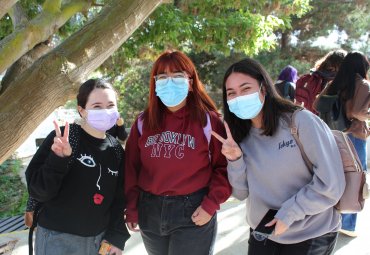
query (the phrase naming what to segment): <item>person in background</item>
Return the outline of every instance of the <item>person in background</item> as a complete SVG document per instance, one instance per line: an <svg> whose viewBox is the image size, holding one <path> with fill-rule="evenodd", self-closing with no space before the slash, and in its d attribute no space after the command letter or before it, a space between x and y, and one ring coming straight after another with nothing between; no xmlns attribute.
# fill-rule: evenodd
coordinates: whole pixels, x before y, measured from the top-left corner
<svg viewBox="0 0 370 255"><path fill-rule="evenodd" d="M369 128L367 122L370 116L369 110L370 104L370 83L367 73L369 69L369 62L365 55L360 52L351 52L346 55L334 79L320 95L315 102L316 110L324 116L327 110L324 101L327 97L337 96L341 105L343 106L343 112L347 125L343 131L347 133L356 150L364 170L367 171L367 145L366 140L369 135ZM355 237L358 235L355 231L356 226L357 214L342 214L342 227L340 232L349 236Z"/></svg>
<svg viewBox="0 0 370 255"><path fill-rule="evenodd" d="M61 127L54 121L55 130L48 135L32 159L26 171L26 177L30 197L42 204L38 217L35 246L36 255L97 254L100 246L105 247L110 246L110 254L121 255L126 241L130 236L124 222L123 214L125 206L123 182L124 168L124 150L118 141L106 132L115 124L119 116L117 109L116 93L110 84L100 79L91 79L82 84L77 95L78 111L83 120L81 125L66 123L65 127ZM79 145L72 148L71 143Z"/></svg>
<svg viewBox="0 0 370 255"><path fill-rule="evenodd" d="M231 188L227 178L226 166L227 162L221 151L221 143L211 137L211 129L223 134L225 130L214 103L207 94L203 85L199 79L193 62L183 53L179 51L165 51L155 62L152 69L149 83L150 89L148 106L143 113L139 115L132 127L126 145L126 157L125 193L127 198L126 221L129 229L133 231L139 231L138 226L146 249L149 255L196 255L213 254L213 249L217 228L217 219L216 212L231 194Z"/></svg>
<svg viewBox="0 0 370 255"><path fill-rule="evenodd" d="M339 200L345 188L345 182L340 153L330 129L319 117L287 100L282 99L277 93L269 75L263 67L255 60L247 58L230 66L224 77L223 86L223 98L225 125L227 137L220 135L215 131L211 133L222 142L222 152L228 160L228 165L227 169L234 196L240 200L246 199L247 220L250 230L248 255L328 255L333 252L340 226L340 214L334 207ZM313 173L308 169L292 134L290 127L293 111L296 115L295 125L305 152L314 166ZM278 210L272 219L263 224L263 228L272 227L274 231L270 234L255 230L267 212L271 210Z"/></svg>
<svg viewBox="0 0 370 255"><path fill-rule="evenodd" d="M295 82L296 82L298 78L298 74L297 69L290 65L287 65L281 72L278 77L278 79L276 83L275 84L276 89L280 96L294 102L295 94Z"/></svg>
<svg viewBox="0 0 370 255"><path fill-rule="evenodd" d="M313 104L317 97L322 91L328 83L334 79L335 75L338 70L341 63L347 53L346 51L340 49L331 51L322 58L318 60L315 64L315 68L311 70L309 74L305 74L300 76L296 82L295 99L295 104L302 106L308 110L316 114L318 113L313 109Z"/></svg>

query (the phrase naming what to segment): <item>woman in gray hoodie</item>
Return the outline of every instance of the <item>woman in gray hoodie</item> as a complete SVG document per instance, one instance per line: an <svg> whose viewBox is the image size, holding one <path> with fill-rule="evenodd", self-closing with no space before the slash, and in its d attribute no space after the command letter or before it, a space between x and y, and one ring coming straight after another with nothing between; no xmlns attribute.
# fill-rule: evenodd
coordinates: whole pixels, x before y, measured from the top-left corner
<svg viewBox="0 0 370 255"><path fill-rule="evenodd" d="M309 159L314 165L313 176L306 166L289 127L292 113L299 107L288 101L279 97L267 72L259 63L251 59L247 58L230 66L225 75L223 85L223 96L225 125L228 137L224 138L213 132L213 135L223 143L222 152L228 160L228 177L233 189L233 195L238 199L242 200L246 199L247 221L251 228L250 233L248 254L266 255L264 254L285 255L291 254L320 255L331 254L335 245L338 231L341 225L340 214L334 207L340 198L345 188L345 182L340 154L333 136L326 124L317 116L306 110L299 111L296 115L295 122L300 140ZM272 228L272 233L261 233L257 227L265 215L271 209L278 211L272 218L261 225Z"/></svg>

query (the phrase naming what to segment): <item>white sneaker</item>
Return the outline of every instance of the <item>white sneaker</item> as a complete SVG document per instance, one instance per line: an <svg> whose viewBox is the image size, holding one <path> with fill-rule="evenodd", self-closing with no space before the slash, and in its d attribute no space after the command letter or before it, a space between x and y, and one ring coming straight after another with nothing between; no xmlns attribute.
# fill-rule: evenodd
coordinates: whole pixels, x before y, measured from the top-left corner
<svg viewBox="0 0 370 255"><path fill-rule="evenodd" d="M357 235L358 237L357 232L343 229L340 229L339 232L350 237L357 237Z"/></svg>

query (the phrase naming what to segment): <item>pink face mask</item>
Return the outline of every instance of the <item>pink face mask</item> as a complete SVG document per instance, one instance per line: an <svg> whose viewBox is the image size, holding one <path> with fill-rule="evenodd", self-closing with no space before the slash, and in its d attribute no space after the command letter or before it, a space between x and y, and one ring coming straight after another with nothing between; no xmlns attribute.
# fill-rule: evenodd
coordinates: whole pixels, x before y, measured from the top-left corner
<svg viewBox="0 0 370 255"><path fill-rule="evenodd" d="M105 109L91 110L87 110L87 118L86 120L89 125L95 129L101 131L105 132L114 126L116 122L119 117L119 114L116 108L111 108L113 109Z"/></svg>

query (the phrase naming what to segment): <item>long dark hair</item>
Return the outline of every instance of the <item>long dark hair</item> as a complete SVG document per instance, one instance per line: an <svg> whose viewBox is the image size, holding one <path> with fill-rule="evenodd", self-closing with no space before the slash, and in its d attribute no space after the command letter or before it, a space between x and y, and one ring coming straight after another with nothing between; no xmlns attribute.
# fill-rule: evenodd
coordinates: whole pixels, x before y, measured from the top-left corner
<svg viewBox="0 0 370 255"><path fill-rule="evenodd" d="M369 67L369 62L365 55L360 52L351 52L346 55L332 83L329 85L327 93L329 95L336 95L338 94L340 98L343 105L345 105L346 102L354 97L356 81L356 74L360 75L364 79L368 79L367 74Z"/></svg>
<svg viewBox="0 0 370 255"><path fill-rule="evenodd" d="M229 126L234 139L239 144L249 133L251 126L251 120L244 120L239 118L229 110L227 102L226 81L232 73L241 73L249 76L257 80L259 84L261 84L264 89L265 97L264 105L262 109L263 115L263 123L262 127L263 131L262 135L272 136L278 127L279 119L284 112L292 112L299 107L293 104L291 101L281 98L278 94L268 73L260 63L250 58L246 58L230 66L226 72L223 81L223 98L224 118Z"/></svg>

